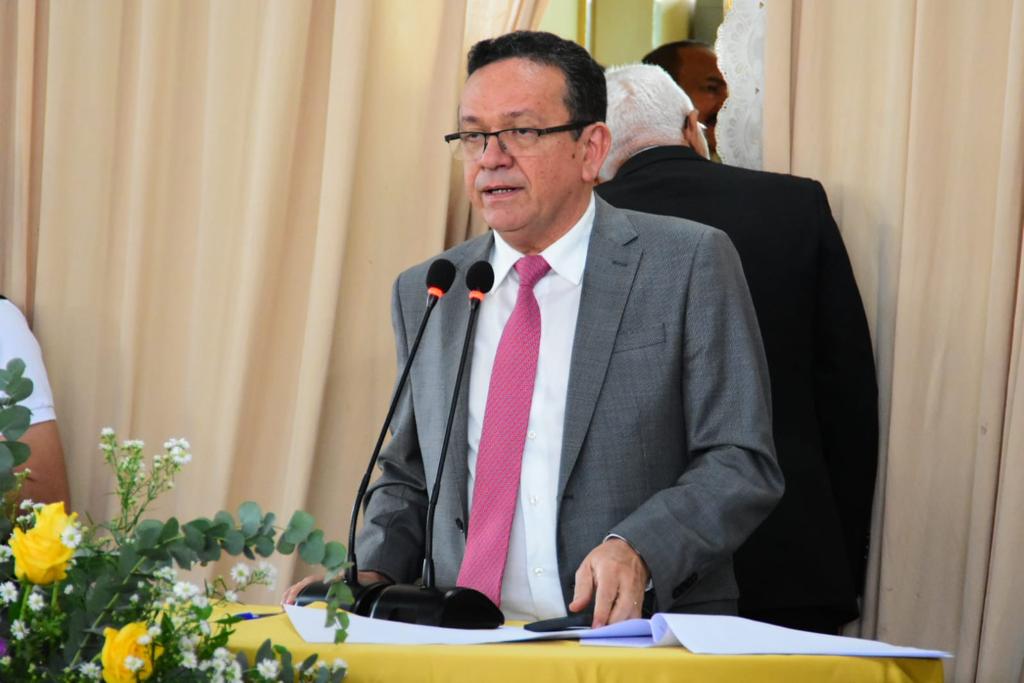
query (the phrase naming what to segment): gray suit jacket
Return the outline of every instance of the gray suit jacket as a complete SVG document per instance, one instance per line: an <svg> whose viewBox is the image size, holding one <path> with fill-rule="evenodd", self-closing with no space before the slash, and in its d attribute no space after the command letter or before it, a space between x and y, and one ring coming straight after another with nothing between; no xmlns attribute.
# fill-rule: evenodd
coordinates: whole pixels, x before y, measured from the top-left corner
<svg viewBox="0 0 1024 683"><path fill-rule="evenodd" d="M737 591L732 569L732 553L770 511L783 490L782 476L773 454L768 376L756 319L736 252L723 232L691 221L615 209L599 199L587 258L570 371L558 489L557 553L565 603L572 600L574 574L583 558L609 534L621 535L642 555L654 579L646 608L660 611L702 609L701 603L736 599ZM494 239L489 233L443 253L459 268L460 277L433 313L393 425L393 438L380 457L382 475L371 488L364 527L356 545L361 569L375 569L401 582L413 581L421 572L427 496L433 485L468 314L467 291L461 276L474 261L488 258ZM455 586L468 529L467 488L467 370L464 377L435 519L434 551L438 586ZM426 262L401 274L394 287L393 316L399 364L403 364L425 306Z"/></svg>

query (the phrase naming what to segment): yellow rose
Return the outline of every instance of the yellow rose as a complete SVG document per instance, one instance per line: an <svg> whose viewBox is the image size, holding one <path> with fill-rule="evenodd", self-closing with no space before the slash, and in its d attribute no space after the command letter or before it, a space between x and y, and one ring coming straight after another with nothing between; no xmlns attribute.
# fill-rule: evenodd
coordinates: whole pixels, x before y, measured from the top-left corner
<svg viewBox="0 0 1024 683"><path fill-rule="evenodd" d="M15 560L15 574L20 579L26 578L31 582L38 585L48 585L65 578L68 564L75 550L63 544L62 537L64 530L75 522L77 513L70 515L65 514L63 501L46 506L36 514L35 526L27 532L15 528L10 544Z"/></svg>
<svg viewBox="0 0 1024 683"><path fill-rule="evenodd" d="M153 674L153 660L160 655L162 648L151 646L146 623L134 622L124 626L120 630L109 628L104 629L105 640L101 655L101 662L103 669L103 678L106 683L133 683L147 679Z"/></svg>

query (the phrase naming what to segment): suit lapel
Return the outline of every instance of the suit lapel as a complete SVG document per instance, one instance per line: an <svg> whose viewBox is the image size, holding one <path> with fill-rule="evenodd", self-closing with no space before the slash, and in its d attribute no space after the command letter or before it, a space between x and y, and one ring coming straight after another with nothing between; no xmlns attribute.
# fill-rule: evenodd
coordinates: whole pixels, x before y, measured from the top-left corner
<svg viewBox="0 0 1024 683"><path fill-rule="evenodd" d="M624 309L630 293L642 253L636 231L625 215L598 198L594 225L587 256L573 348L567 394L558 493L561 498L580 453L605 377Z"/></svg>
<svg viewBox="0 0 1024 683"><path fill-rule="evenodd" d="M488 260L493 242L493 236L489 233L465 244L459 258L452 259L458 270L457 282L450 292L451 301L441 301L447 306L439 307L441 333L438 338L442 340L439 367L443 369L439 402L443 406L436 439L439 454L448 415L448 406L454 389L458 365L469 318L468 291L465 285L465 274L470 266L478 260ZM467 496L468 468L467 464L468 448L467 434L468 428L468 407L469 379L472 362L472 344L471 340L454 419L445 468L445 484L442 495L457 495L464 520L468 518Z"/></svg>

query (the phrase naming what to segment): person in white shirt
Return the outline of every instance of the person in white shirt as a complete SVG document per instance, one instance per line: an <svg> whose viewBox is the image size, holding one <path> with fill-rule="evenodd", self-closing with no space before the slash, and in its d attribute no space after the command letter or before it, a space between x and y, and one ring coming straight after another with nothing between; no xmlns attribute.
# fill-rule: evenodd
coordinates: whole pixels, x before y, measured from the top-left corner
<svg viewBox="0 0 1024 683"><path fill-rule="evenodd" d="M40 347L21 311L8 300L0 296L0 367L5 367L10 360L18 357L25 362L26 368L24 376L33 381L33 393L21 404L31 411L30 427L19 440L29 446L31 452L28 462L15 471L20 471L26 467L31 471L20 492L20 498L45 503L64 501L66 509L70 509L70 496L62 447L57 426L52 394Z"/></svg>

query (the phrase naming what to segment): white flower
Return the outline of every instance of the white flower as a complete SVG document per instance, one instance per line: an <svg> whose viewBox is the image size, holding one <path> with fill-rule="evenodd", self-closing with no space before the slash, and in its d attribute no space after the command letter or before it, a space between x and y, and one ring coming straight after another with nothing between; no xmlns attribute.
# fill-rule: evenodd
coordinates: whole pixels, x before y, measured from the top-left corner
<svg viewBox="0 0 1024 683"><path fill-rule="evenodd" d="M27 604L30 610L36 612L40 611L45 607L46 603L44 596L37 592L33 592L29 595Z"/></svg>
<svg viewBox="0 0 1024 683"><path fill-rule="evenodd" d="M0 584L0 603L5 605L17 601L19 594L18 589L16 584L10 581Z"/></svg>
<svg viewBox="0 0 1024 683"><path fill-rule="evenodd" d="M0 545L0 562L8 561L14 555L9 545Z"/></svg>
<svg viewBox="0 0 1024 683"><path fill-rule="evenodd" d="M266 680L275 680L280 671L280 663L275 659L264 659L257 664L257 673Z"/></svg>
<svg viewBox="0 0 1024 683"><path fill-rule="evenodd" d="M114 436L115 433L112 427L103 427L100 433L101 437L109 437Z"/></svg>
<svg viewBox="0 0 1024 683"><path fill-rule="evenodd" d="M128 449L133 449L142 450L144 447L144 441L140 440L127 440L123 442L122 447Z"/></svg>
<svg viewBox="0 0 1024 683"><path fill-rule="evenodd" d="M15 619L11 624L11 629L10 629L12 638L16 640L20 640L28 636L29 630L25 624L19 619Z"/></svg>
<svg viewBox="0 0 1024 683"><path fill-rule="evenodd" d="M191 454L187 452L172 456L172 461L177 465L182 466L187 464L191 462L192 458Z"/></svg>
<svg viewBox="0 0 1024 683"><path fill-rule="evenodd" d="M69 583L65 586L64 590L64 594L69 595L73 593L74 589L74 585Z"/></svg>
<svg viewBox="0 0 1024 683"><path fill-rule="evenodd" d="M99 680L101 673L101 668L96 662L87 662L79 665L79 672L84 676L95 680Z"/></svg>
<svg viewBox="0 0 1024 683"><path fill-rule="evenodd" d="M230 603L236 603L239 601L239 597L236 592L231 590L227 590L224 594L224 600Z"/></svg>
<svg viewBox="0 0 1024 683"><path fill-rule="evenodd" d="M205 636L211 635L211 628L208 622L204 620L199 622L199 628L201 633Z"/></svg>
<svg viewBox="0 0 1024 683"><path fill-rule="evenodd" d="M138 594L132 594L129 598L130 603L135 604L139 602L140 598Z"/></svg>
<svg viewBox="0 0 1024 683"><path fill-rule="evenodd" d="M203 608L207 607L209 603L208 598L204 595L197 595L192 598L192 603L195 607L199 608Z"/></svg>
<svg viewBox="0 0 1024 683"><path fill-rule="evenodd" d="M181 659L181 665L187 669L193 669L197 668L198 664L197 658L193 650L187 650L182 652Z"/></svg>
<svg viewBox="0 0 1024 683"><path fill-rule="evenodd" d="M152 624L148 629L148 634L154 638L158 637L162 634L162 630L160 626L156 624Z"/></svg>
<svg viewBox="0 0 1024 683"><path fill-rule="evenodd" d="M46 505L47 504L39 502L41 503L34 503L32 507L33 511L37 513L41 512L46 506Z"/></svg>
<svg viewBox="0 0 1024 683"><path fill-rule="evenodd" d="M177 573L173 567L165 566L155 571L154 576L159 579L167 581L173 581L176 579Z"/></svg>
<svg viewBox="0 0 1024 683"><path fill-rule="evenodd" d="M62 544L71 549L76 549L82 540L82 533L78 525L67 525L61 534L61 540Z"/></svg>
<svg viewBox="0 0 1024 683"><path fill-rule="evenodd" d="M241 584L247 583L251 575L251 571L249 567L243 563L238 563L230 570L229 575L236 583Z"/></svg>
<svg viewBox="0 0 1024 683"><path fill-rule="evenodd" d="M145 663L143 659L130 655L125 657L122 665L130 671L135 672L140 670L144 667Z"/></svg>
<svg viewBox="0 0 1024 683"><path fill-rule="evenodd" d="M194 650L199 641L199 638L195 636L181 636L179 640L179 644L180 648L184 651L190 651Z"/></svg>
<svg viewBox="0 0 1024 683"><path fill-rule="evenodd" d="M332 672L337 672L343 669L347 669L348 667L347 662L340 658L336 658L333 662L331 668Z"/></svg>
<svg viewBox="0 0 1024 683"><path fill-rule="evenodd" d="M11 660L10 656L4 656L0 658L0 669L10 666Z"/></svg>
<svg viewBox="0 0 1024 683"><path fill-rule="evenodd" d="M137 638L137 644L144 646L149 645L152 641L152 637L148 633L142 635Z"/></svg>
<svg viewBox="0 0 1024 683"><path fill-rule="evenodd" d="M20 502L19 509L26 510L33 509L35 504L33 500L27 498Z"/></svg>
<svg viewBox="0 0 1024 683"><path fill-rule="evenodd" d="M194 584L187 582L176 582L173 588L173 592L176 598L183 601L187 601L200 593L199 587Z"/></svg>

